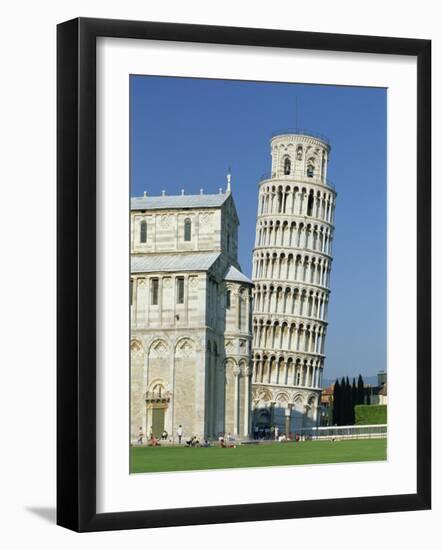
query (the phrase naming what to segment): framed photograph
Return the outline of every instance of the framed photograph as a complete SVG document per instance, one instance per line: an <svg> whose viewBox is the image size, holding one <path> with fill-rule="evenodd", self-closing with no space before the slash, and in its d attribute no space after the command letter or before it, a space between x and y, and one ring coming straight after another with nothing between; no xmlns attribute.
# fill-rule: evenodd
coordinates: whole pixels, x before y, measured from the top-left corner
<svg viewBox="0 0 442 550"><path fill-rule="evenodd" d="M429 509L431 505L431 404L430 277L431 147L430 40L80 18L58 25L58 243L57 524L79 532Z"/></svg>

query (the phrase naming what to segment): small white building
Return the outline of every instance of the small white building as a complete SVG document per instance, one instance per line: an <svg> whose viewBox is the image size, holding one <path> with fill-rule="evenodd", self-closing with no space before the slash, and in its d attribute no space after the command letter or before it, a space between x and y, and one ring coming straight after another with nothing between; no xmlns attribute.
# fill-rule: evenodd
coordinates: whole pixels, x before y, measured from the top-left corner
<svg viewBox="0 0 442 550"><path fill-rule="evenodd" d="M242 438L250 434L251 374L251 297L252 283L241 271L237 260L238 218L230 187L230 175L227 193L149 197L131 198L131 278L130 282L131 324L131 440L136 443L140 431L158 436L165 430L175 442L178 426L182 425L184 438L191 436L214 438L223 432Z"/></svg>

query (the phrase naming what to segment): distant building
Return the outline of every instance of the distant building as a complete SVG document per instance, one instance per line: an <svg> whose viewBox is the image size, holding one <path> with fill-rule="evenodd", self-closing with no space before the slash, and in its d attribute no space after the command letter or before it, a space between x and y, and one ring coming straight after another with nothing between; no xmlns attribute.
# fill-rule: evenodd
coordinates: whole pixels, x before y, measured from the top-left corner
<svg viewBox="0 0 442 550"><path fill-rule="evenodd" d="M367 386L367 399L371 405L375 405L379 404L383 405L387 405L387 373L384 371L379 371L377 374L378 381L377 386Z"/></svg>
<svg viewBox="0 0 442 550"><path fill-rule="evenodd" d="M384 371L379 371L377 374L378 386L381 387L387 383L387 373Z"/></svg>
<svg viewBox="0 0 442 550"><path fill-rule="evenodd" d="M330 418L332 411L333 400L334 388L334 384L329 386L329 387L322 389L320 403L320 417L321 419L319 423L321 425L327 425L332 424L332 419Z"/></svg>
<svg viewBox="0 0 442 550"><path fill-rule="evenodd" d="M379 390L378 394L379 402L380 405L387 405L387 383L385 383Z"/></svg>
<svg viewBox="0 0 442 550"><path fill-rule="evenodd" d="M246 438L250 434L252 313L251 308L252 282L241 272L237 257L238 216L230 189L230 175L227 192L218 194L141 197L131 199L131 233L130 240L131 262L130 297L131 309L131 441L136 442L140 429L145 433L160 436L164 430L175 440L178 426L182 424L184 437L192 436L214 438L223 432Z"/></svg>

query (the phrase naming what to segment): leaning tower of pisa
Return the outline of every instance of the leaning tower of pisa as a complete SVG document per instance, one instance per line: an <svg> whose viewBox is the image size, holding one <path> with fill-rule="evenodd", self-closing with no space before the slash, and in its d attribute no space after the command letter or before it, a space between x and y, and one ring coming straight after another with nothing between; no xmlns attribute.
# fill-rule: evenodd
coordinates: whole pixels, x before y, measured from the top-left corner
<svg viewBox="0 0 442 550"><path fill-rule="evenodd" d="M279 432L291 432L317 425L321 383L324 364L324 347L327 328L327 318L336 192L327 179L327 167L330 151L328 140L303 131L286 131L273 136L270 142L271 154L271 172L260 181L255 247L253 257L254 302L253 319L254 328L253 417L256 430L278 425Z"/></svg>

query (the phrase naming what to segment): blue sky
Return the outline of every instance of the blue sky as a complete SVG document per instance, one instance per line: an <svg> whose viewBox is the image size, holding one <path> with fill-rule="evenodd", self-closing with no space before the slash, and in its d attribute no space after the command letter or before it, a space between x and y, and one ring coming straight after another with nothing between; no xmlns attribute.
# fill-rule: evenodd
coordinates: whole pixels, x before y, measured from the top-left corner
<svg viewBox="0 0 442 550"><path fill-rule="evenodd" d="M296 126L296 102L298 127L328 136L332 147L328 173L338 193L335 221L334 256L331 279L331 291L324 378L364 375L370 376L386 367L386 117L387 89L164 77L132 76L130 82L131 112L131 194L138 197L145 190L151 195L159 195L163 189L169 194L179 194L182 188L188 194L198 193L202 187L205 193L217 193L220 186L225 188L228 166L232 171L232 189L241 224L239 231L239 259L244 273L251 274L257 205L257 185L262 174L270 170L269 140L273 132Z"/></svg>

